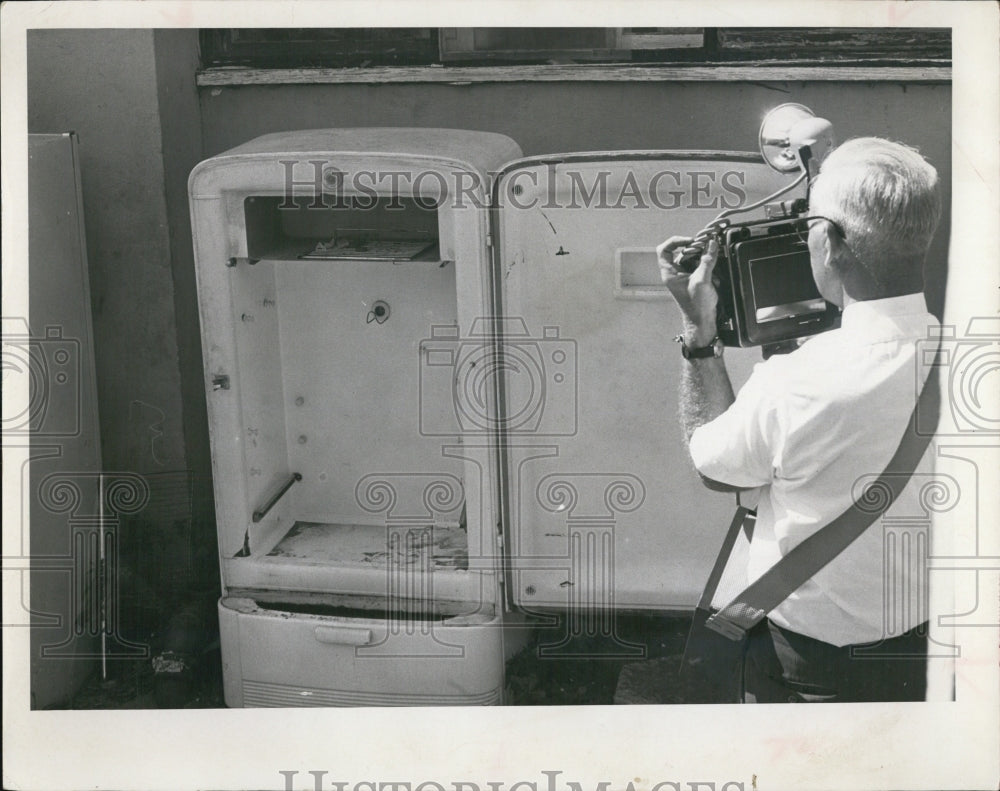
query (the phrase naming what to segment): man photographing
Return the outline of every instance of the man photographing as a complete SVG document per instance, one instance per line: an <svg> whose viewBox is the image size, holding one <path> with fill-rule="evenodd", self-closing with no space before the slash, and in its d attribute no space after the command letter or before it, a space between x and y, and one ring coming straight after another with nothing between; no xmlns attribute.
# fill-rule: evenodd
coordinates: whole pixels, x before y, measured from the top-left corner
<svg viewBox="0 0 1000 791"><path fill-rule="evenodd" d="M672 236L657 249L662 275L683 315L680 417L694 465L709 488L721 491L760 490L746 581L753 582L793 548L852 507L858 480L884 471L905 432L919 394L915 384L917 341L926 340L938 322L927 310L923 292L923 264L942 211L937 171L910 147L873 137L845 142L827 157L811 187L807 241L813 276L821 296L843 309L840 328L812 337L791 354L774 356L759 365L735 396L716 337L717 294L712 279L718 251L714 240L706 247L696 270L690 276L674 266L691 239ZM926 680L926 570L922 562L901 562L887 551L879 519L820 571L790 595L750 632L743 673L746 702L898 700L923 700ZM902 508L916 496L911 484L895 504Z"/></svg>

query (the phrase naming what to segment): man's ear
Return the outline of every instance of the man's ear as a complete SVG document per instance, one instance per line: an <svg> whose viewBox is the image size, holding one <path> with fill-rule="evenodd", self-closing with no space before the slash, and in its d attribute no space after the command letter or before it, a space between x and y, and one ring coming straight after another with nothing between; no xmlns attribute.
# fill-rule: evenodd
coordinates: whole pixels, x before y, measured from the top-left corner
<svg viewBox="0 0 1000 791"><path fill-rule="evenodd" d="M836 263L842 260L843 246L843 240L833 223L827 221L822 224L821 247L822 258L821 258L824 268L833 270L839 272L840 270Z"/></svg>

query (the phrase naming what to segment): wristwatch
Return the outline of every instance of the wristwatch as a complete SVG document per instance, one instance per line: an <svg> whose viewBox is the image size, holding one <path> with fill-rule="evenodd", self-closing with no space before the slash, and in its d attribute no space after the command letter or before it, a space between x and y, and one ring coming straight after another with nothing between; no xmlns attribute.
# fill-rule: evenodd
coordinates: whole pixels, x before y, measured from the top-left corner
<svg viewBox="0 0 1000 791"><path fill-rule="evenodd" d="M681 344L681 351L684 358L690 360L694 359L717 358L721 357L723 353L724 345L718 335L706 346L696 348L692 348L687 346L682 335L677 335L674 340Z"/></svg>

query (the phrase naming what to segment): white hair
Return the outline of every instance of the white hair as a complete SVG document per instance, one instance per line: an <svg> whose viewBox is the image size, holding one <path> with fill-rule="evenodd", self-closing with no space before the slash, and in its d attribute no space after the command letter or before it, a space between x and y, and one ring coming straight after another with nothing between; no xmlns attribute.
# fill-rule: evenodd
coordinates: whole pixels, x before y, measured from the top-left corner
<svg viewBox="0 0 1000 791"><path fill-rule="evenodd" d="M937 171L914 148L875 136L848 140L834 150L825 160L810 192L810 213L827 217L842 227L849 248L885 284L920 271L941 215L941 198Z"/></svg>

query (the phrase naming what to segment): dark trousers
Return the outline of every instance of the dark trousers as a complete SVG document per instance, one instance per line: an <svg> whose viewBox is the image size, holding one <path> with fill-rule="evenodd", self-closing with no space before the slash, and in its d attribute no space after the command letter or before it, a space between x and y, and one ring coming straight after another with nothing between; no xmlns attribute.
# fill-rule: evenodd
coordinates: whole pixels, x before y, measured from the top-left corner
<svg viewBox="0 0 1000 791"><path fill-rule="evenodd" d="M924 701L926 688L927 624L922 625L898 637L871 644L839 647L784 629L766 620L749 632L743 671L744 703L805 702Z"/></svg>

